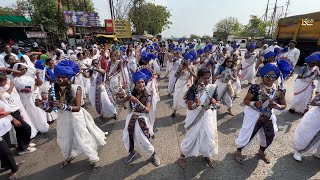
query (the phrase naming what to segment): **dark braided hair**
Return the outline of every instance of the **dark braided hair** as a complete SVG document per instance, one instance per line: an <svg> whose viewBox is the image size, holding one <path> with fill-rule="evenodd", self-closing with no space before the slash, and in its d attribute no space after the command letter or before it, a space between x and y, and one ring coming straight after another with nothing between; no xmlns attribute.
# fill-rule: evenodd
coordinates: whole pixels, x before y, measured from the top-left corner
<svg viewBox="0 0 320 180"><path fill-rule="evenodd" d="M199 70L197 74L197 77L192 86L188 89L187 93L191 92L189 91L194 92L196 92L197 88L197 86L199 82L200 77L202 77L207 74L208 74L212 75L211 74L210 68L206 67L204 67L200 69Z"/></svg>
<svg viewBox="0 0 320 180"><path fill-rule="evenodd" d="M66 103L67 105L71 105L73 104L72 100L73 102L73 99L71 91L71 85L70 80L66 86L66 90L65 88L66 92L65 93L66 99ZM56 83L55 82L54 87L56 96L56 100L60 100L60 93L59 93L61 90L60 86Z"/></svg>

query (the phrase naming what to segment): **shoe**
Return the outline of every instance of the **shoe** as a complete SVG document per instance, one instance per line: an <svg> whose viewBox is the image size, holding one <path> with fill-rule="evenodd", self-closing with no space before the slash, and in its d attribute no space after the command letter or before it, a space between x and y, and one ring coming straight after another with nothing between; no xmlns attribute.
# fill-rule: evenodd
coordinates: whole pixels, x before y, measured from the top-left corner
<svg viewBox="0 0 320 180"><path fill-rule="evenodd" d="M93 169L92 173L94 174L98 172L99 171L101 167L99 162L95 162L91 164L93 164Z"/></svg>
<svg viewBox="0 0 320 180"><path fill-rule="evenodd" d="M21 155L28 154L33 152L36 151L36 148L34 148L28 147L25 151L21 151L17 154Z"/></svg>
<svg viewBox="0 0 320 180"><path fill-rule="evenodd" d="M127 162L127 164L133 161L133 160L137 153L136 152L135 150L134 152L130 153L127 157L125 161L126 164Z"/></svg>
<svg viewBox="0 0 320 180"><path fill-rule="evenodd" d="M175 118L176 114L174 113L172 113L171 116L171 118Z"/></svg>
<svg viewBox="0 0 320 180"><path fill-rule="evenodd" d="M37 145L34 143L30 143L29 146L31 148L33 148Z"/></svg>
<svg viewBox="0 0 320 180"><path fill-rule="evenodd" d="M160 160L156 153L154 153L152 157L153 159L153 163L155 167L156 165L156 167L160 166Z"/></svg>
<svg viewBox="0 0 320 180"><path fill-rule="evenodd" d="M17 178L17 172L14 173L9 176L9 180L16 180Z"/></svg>
<svg viewBox="0 0 320 180"><path fill-rule="evenodd" d="M315 157L320 159L320 153L315 153L313 154L314 156Z"/></svg>
<svg viewBox="0 0 320 180"><path fill-rule="evenodd" d="M268 164L272 161L270 159L264 151L260 150L259 150L258 154L259 154L261 159L266 163Z"/></svg>
<svg viewBox="0 0 320 180"><path fill-rule="evenodd" d="M293 154L293 158L297 161L301 162L302 160L301 154L297 151L295 149L295 152Z"/></svg>
<svg viewBox="0 0 320 180"><path fill-rule="evenodd" d="M295 110L293 109L289 109L288 111L293 114L295 114Z"/></svg>

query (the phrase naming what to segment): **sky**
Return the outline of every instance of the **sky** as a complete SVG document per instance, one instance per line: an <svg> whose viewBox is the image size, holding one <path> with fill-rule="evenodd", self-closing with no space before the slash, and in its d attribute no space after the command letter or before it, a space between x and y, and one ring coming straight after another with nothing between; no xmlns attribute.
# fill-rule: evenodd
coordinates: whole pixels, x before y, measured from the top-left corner
<svg viewBox="0 0 320 180"><path fill-rule="evenodd" d="M203 35L212 35L212 30L215 24L220 20L227 17L234 17L238 18L239 22L243 24L247 24L250 18L250 15L256 15L261 18L265 12L267 3L268 0L146 0L149 2L153 2L153 3L166 6L170 10L171 14L170 20L172 24L169 29L165 30L162 34L163 37L180 37L184 36L188 37L192 34ZM320 0L290 0L290 4L288 10L288 16L303 14L320 11ZM101 22L105 19L110 19L110 12L107 0L92 0L96 9L99 14ZM12 4L16 0L0 0L0 5L4 6ZM286 2L289 0L278 0L278 6L283 6L284 12L286 8ZM272 11L276 0L269 0L269 12ZM276 9L281 11L281 7Z"/></svg>

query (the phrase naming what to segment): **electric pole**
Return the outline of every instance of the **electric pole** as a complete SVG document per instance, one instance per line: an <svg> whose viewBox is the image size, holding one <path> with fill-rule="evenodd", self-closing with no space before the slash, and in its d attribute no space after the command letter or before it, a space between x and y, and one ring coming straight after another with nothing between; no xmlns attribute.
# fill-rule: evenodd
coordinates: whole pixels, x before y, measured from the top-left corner
<svg viewBox="0 0 320 180"><path fill-rule="evenodd" d="M268 15L269 1L271 0L268 0L267 3L265 15L264 19L265 23L268 19Z"/></svg>
<svg viewBox="0 0 320 180"><path fill-rule="evenodd" d="M286 8L285 17L287 17L288 9L290 2L290 0L288 0L286 3Z"/></svg>

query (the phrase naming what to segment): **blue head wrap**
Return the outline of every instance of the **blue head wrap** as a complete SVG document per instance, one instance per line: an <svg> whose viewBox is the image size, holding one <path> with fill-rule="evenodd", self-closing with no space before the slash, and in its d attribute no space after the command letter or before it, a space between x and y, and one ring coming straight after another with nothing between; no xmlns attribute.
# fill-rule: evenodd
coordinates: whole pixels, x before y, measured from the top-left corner
<svg viewBox="0 0 320 180"><path fill-rule="evenodd" d="M121 46L120 49L120 51L126 51L127 47L125 46Z"/></svg>
<svg viewBox="0 0 320 180"><path fill-rule="evenodd" d="M133 72L132 79L135 85L139 80L144 80L146 84L147 82L147 77L144 73L140 71L136 71L134 74Z"/></svg>
<svg viewBox="0 0 320 180"><path fill-rule="evenodd" d="M153 76L153 72L150 70L146 68L140 68L142 69L138 70L146 75L146 79L147 81L151 80Z"/></svg>
<svg viewBox="0 0 320 180"><path fill-rule="evenodd" d="M155 42L151 45L153 45L153 47L157 49L158 47L158 43Z"/></svg>
<svg viewBox="0 0 320 180"><path fill-rule="evenodd" d="M183 38L179 38L178 41L179 44L183 42Z"/></svg>
<svg viewBox="0 0 320 180"><path fill-rule="evenodd" d="M67 76L69 80L70 79L77 74L80 70L80 66L73 61L69 60L63 60L54 67L54 73L55 77L60 76Z"/></svg>
<svg viewBox="0 0 320 180"><path fill-rule="evenodd" d="M190 60L194 61L197 57L197 54L195 50L191 50L189 53L191 54L193 58Z"/></svg>
<svg viewBox="0 0 320 180"><path fill-rule="evenodd" d="M189 45L189 49L193 49L195 47L195 43L194 45L193 43Z"/></svg>
<svg viewBox="0 0 320 180"><path fill-rule="evenodd" d="M182 49L179 47L175 47L174 50L176 52L181 52Z"/></svg>
<svg viewBox="0 0 320 180"><path fill-rule="evenodd" d="M188 52L190 53L186 53L184 56L184 59L188 61L192 61L194 57L193 56L191 52Z"/></svg>
<svg viewBox="0 0 320 180"><path fill-rule="evenodd" d="M277 54L272 51L270 51L265 54L264 55L264 59L266 60L270 58L271 57L275 57L276 55Z"/></svg>
<svg viewBox="0 0 320 180"><path fill-rule="evenodd" d="M151 45L146 47L146 51L153 51L154 49L155 48Z"/></svg>
<svg viewBox="0 0 320 180"><path fill-rule="evenodd" d="M207 44L204 48L204 52L208 52L212 50L211 49Z"/></svg>
<svg viewBox="0 0 320 180"><path fill-rule="evenodd" d="M308 63L310 63L314 61L320 61L320 57L318 55L314 54L315 55L311 55L305 58L305 62Z"/></svg>
<svg viewBox="0 0 320 180"><path fill-rule="evenodd" d="M198 49L197 52L198 55L202 55L204 52L204 50L202 49Z"/></svg>
<svg viewBox="0 0 320 180"><path fill-rule="evenodd" d="M35 64L35 68L38 69L44 70L45 66L45 62L42 60L37 60Z"/></svg>
<svg viewBox="0 0 320 180"><path fill-rule="evenodd" d="M255 44L250 44L248 47L248 49L255 49Z"/></svg>
<svg viewBox="0 0 320 180"><path fill-rule="evenodd" d="M288 52L289 48L287 47L283 48L282 51L281 49L282 53L284 53Z"/></svg>
<svg viewBox="0 0 320 180"><path fill-rule="evenodd" d="M262 67L259 69L259 73L261 77L262 77L266 76L264 75L271 71L273 71L277 76L278 79L280 75L280 72L279 68L275 65L271 63L268 63L266 64Z"/></svg>
<svg viewBox="0 0 320 180"><path fill-rule="evenodd" d="M175 45L174 44L170 44L169 46L169 50L173 51L175 49Z"/></svg>
<svg viewBox="0 0 320 180"><path fill-rule="evenodd" d="M147 52L143 52L141 55L142 60L148 62L151 60L151 56L149 55L152 53Z"/></svg>
<svg viewBox="0 0 320 180"><path fill-rule="evenodd" d="M293 74L294 70L293 65L287 61L282 60L278 60L277 63L278 67L282 74L283 79L287 79L287 77L291 76Z"/></svg>
<svg viewBox="0 0 320 180"><path fill-rule="evenodd" d="M155 59L158 57L154 54L152 53L149 53L150 58L154 60Z"/></svg>

